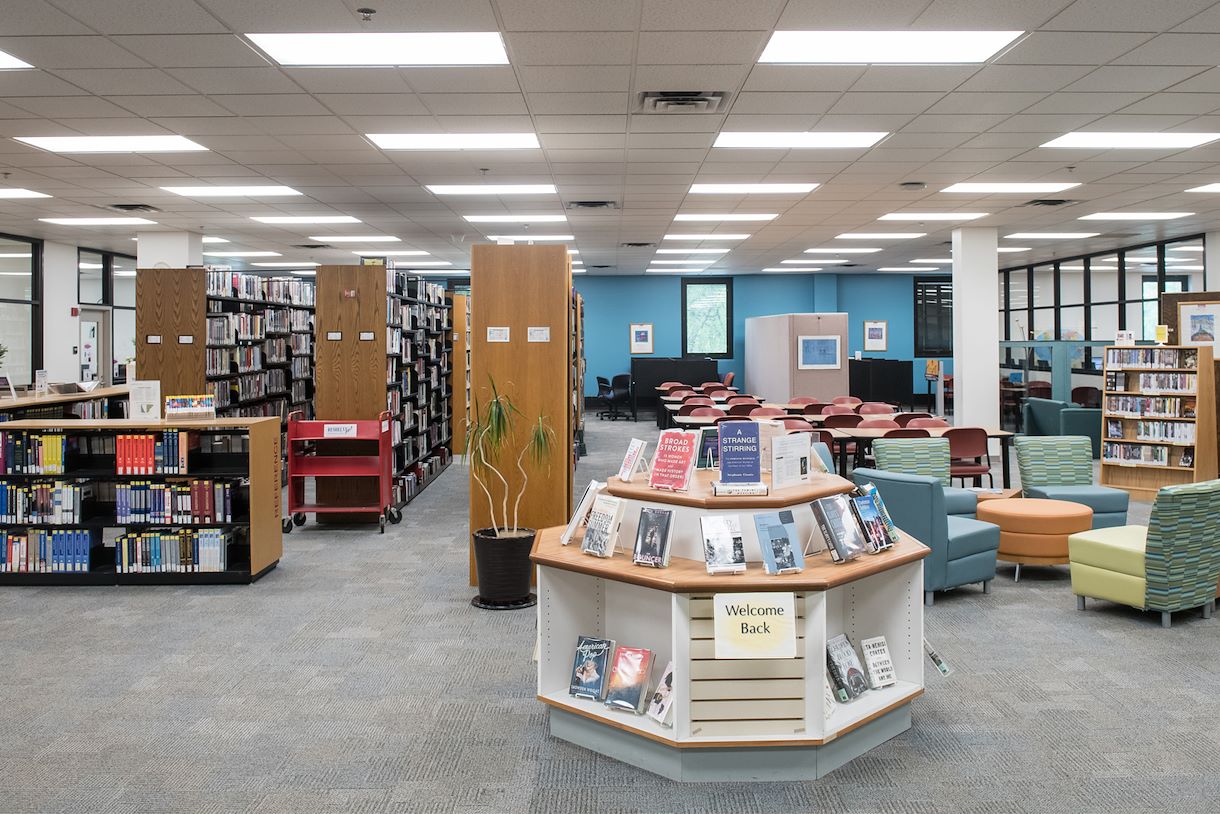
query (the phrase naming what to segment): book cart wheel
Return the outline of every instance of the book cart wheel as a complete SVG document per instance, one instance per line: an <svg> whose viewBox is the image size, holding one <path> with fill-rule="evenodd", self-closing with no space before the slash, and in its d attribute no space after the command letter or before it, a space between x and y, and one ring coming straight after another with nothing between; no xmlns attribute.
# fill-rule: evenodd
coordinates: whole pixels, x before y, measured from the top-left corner
<svg viewBox="0 0 1220 814"><path fill-rule="evenodd" d="M282 530L284 534L288 534L292 532L293 526L291 519L284 519L282 522Z"/></svg>
<svg viewBox="0 0 1220 814"><path fill-rule="evenodd" d="M301 513L297 512L292 517L292 521L297 527L303 526L306 522L306 517L305 513Z"/></svg>
<svg viewBox="0 0 1220 814"><path fill-rule="evenodd" d="M385 513L378 516L379 529L379 533L384 534L385 532L386 520Z"/></svg>
<svg viewBox="0 0 1220 814"><path fill-rule="evenodd" d="M403 516L401 510L395 507L387 508L386 515L390 522L395 525L401 522Z"/></svg>

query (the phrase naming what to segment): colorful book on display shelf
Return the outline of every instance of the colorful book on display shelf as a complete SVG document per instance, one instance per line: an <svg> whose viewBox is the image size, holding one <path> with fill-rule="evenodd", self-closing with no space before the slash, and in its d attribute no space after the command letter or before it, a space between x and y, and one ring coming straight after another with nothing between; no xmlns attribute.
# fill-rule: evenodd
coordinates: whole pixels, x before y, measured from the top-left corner
<svg viewBox="0 0 1220 814"><path fill-rule="evenodd" d="M708 574L733 574L744 573L747 567L744 551L744 540L738 515L718 514L714 515L701 515L700 520L704 548L705 562Z"/></svg>
<svg viewBox="0 0 1220 814"><path fill-rule="evenodd" d="M868 690L868 684L864 672L851 641L845 634L840 634L827 641L827 665L837 688L843 691L850 700L858 697Z"/></svg>
<svg viewBox="0 0 1220 814"><path fill-rule="evenodd" d="M659 568L668 567L670 558L670 549L673 520L673 514L671 510L652 507L643 507L640 513L633 559L634 564Z"/></svg>
<svg viewBox="0 0 1220 814"><path fill-rule="evenodd" d="M794 515L789 509L777 512L760 513L753 515L766 573L773 575L803 571L804 563L802 547L797 541Z"/></svg>
<svg viewBox="0 0 1220 814"><path fill-rule="evenodd" d="M622 499L609 495L599 494L594 501L590 511L588 523L582 543L582 551L587 554L605 558L611 557L616 549L618 532L624 505Z"/></svg>
<svg viewBox="0 0 1220 814"><path fill-rule="evenodd" d="M639 714L643 713L649 699L648 688L653 655L650 649L620 646L615 649L609 680L606 691L605 704L609 707L630 711Z"/></svg>
<svg viewBox="0 0 1220 814"><path fill-rule="evenodd" d="M605 693L615 644L613 640L581 635L576 646L573 669L570 682L569 694L574 697L601 700Z"/></svg>
<svg viewBox="0 0 1220 814"><path fill-rule="evenodd" d="M644 454L647 442L643 440L634 438L630 441L628 449L620 466L618 476L622 482L630 482L636 473L641 470L644 460Z"/></svg>
<svg viewBox="0 0 1220 814"><path fill-rule="evenodd" d="M855 487L857 492L870 497L880 516L885 526L887 535L891 543L896 545L900 540L899 532L891 517L879 492L874 484L870 482Z"/></svg>
<svg viewBox="0 0 1220 814"><path fill-rule="evenodd" d="M700 428L701 435L697 465L696 469L716 469L719 465L719 428L714 426Z"/></svg>
<svg viewBox="0 0 1220 814"><path fill-rule="evenodd" d="M867 543L869 553L876 554L889 548L893 545L889 538L885 522L871 496L867 494L857 494L853 493L848 499L858 522L862 529Z"/></svg>
<svg viewBox="0 0 1220 814"><path fill-rule="evenodd" d="M896 682L896 678L893 663L888 648L887 642L884 636L879 636L862 640L860 644L870 687L876 689L892 685Z"/></svg>
<svg viewBox="0 0 1220 814"><path fill-rule="evenodd" d="M674 491L684 491L688 488L697 455L700 433L692 430L666 430L661 432L651 468L649 483L650 488Z"/></svg>
<svg viewBox="0 0 1220 814"><path fill-rule="evenodd" d="M761 482L760 431L758 423L753 421L732 421L720 425L719 462L720 472L719 483L724 485L735 484L757 484Z"/></svg>
<svg viewBox="0 0 1220 814"><path fill-rule="evenodd" d="M829 552L833 561L839 563L852 560L869 550L869 545L859 524L847 495L833 495L813 501L810 505L813 511L815 531Z"/></svg>
<svg viewBox="0 0 1220 814"><path fill-rule="evenodd" d="M672 727L672 706L674 698L673 682L674 678L674 665L671 660L665 667L654 691L648 700L647 715L663 726Z"/></svg>
<svg viewBox="0 0 1220 814"><path fill-rule="evenodd" d="M567 526L560 539L561 545L567 545L571 542L572 538L581 525L587 521L593 502L601 490L605 487L605 483L595 480L591 480L585 490Z"/></svg>

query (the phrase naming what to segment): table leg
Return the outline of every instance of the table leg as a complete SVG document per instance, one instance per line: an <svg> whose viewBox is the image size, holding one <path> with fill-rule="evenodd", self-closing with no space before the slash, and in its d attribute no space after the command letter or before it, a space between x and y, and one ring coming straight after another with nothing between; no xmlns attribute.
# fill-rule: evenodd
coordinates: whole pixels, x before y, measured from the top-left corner
<svg viewBox="0 0 1220 814"><path fill-rule="evenodd" d="M848 439L838 438L836 442L838 446L839 458L840 477L847 478L847 452L846 448Z"/></svg>
<svg viewBox="0 0 1220 814"><path fill-rule="evenodd" d="M1010 446L1012 442L1012 436L1001 438L1002 474L1002 485L1005 490L1011 488L1010 459Z"/></svg>

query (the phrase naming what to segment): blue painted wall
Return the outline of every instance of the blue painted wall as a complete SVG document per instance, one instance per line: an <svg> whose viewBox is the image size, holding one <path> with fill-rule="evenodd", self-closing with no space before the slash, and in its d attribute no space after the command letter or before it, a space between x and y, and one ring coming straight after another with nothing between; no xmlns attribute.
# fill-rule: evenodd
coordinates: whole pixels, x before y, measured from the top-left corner
<svg viewBox="0 0 1220 814"><path fill-rule="evenodd" d="M909 275L786 274L782 275L743 275L734 277L734 358L719 360L720 374L735 370L739 381L744 377L745 320L750 317L788 313L823 312L849 312L848 355L863 349L863 321L878 319L889 321L889 351L864 355L914 360L912 392L925 394L924 359L913 359L913 282ZM596 375L609 376L630 371L628 332L631 322L651 322L654 327L654 356L679 356L681 352L681 277L665 275L615 277L578 275L574 284L585 300L586 395L596 395ZM946 360L946 372L951 372L951 360Z"/></svg>

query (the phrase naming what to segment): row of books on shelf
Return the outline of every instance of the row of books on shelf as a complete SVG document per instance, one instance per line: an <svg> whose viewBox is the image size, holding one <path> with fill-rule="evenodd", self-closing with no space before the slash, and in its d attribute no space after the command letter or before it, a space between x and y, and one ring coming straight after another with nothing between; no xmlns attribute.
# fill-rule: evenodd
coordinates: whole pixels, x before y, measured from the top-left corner
<svg viewBox="0 0 1220 814"><path fill-rule="evenodd" d="M116 571L121 574L144 573L175 573L220 572L228 570L228 546L233 540L233 533L218 529L168 529L128 533L116 538L115 547Z"/></svg>
<svg viewBox="0 0 1220 814"><path fill-rule="evenodd" d="M297 356L312 355L312 334L299 334L295 333L287 339L292 355ZM279 342L284 340L275 340Z"/></svg>
<svg viewBox="0 0 1220 814"><path fill-rule="evenodd" d="M775 575L802 571L805 566L805 556L824 546L834 563L848 562L865 553L877 554L893 546L900 538L876 487L869 483L848 494L831 495L811 502L814 523L812 533L801 540L792 510L753 513L752 524L766 573ZM607 559L619 549L620 530L626 507L625 499L603 493L606 484L592 480L559 542L569 545L583 524L582 552ZM699 516L705 565L709 574L738 574L747 571L746 545L741 514L718 512ZM632 553L634 565L662 568L669 567L675 521L674 510L662 507L641 506Z"/></svg>
<svg viewBox="0 0 1220 814"><path fill-rule="evenodd" d="M305 379L294 379L291 385L290 392L290 398L293 404L298 404L309 400L309 387L310 381Z"/></svg>
<svg viewBox="0 0 1220 814"><path fill-rule="evenodd" d="M1174 372L1172 373L1139 373L1138 378L1138 390L1147 393L1195 393L1197 386L1197 374L1189 373Z"/></svg>
<svg viewBox="0 0 1220 814"><path fill-rule="evenodd" d="M294 357L290 366L290 374L294 379L311 379L313 374L312 361L309 357L302 356L300 357Z"/></svg>
<svg viewBox="0 0 1220 814"><path fill-rule="evenodd" d="M0 432L0 470L5 474L42 474L51 475L64 473L67 454L67 439L62 433L44 433L20 431Z"/></svg>
<svg viewBox="0 0 1220 814"><path fill-rule="evenodd" d="M209 314L206 320L207 345L231 345L241 341L256 341L265 339L267 335L267 323L263 315L258 313L231 313L227 314Z"/></svg>
<svg viewBox="0 0 1220 814"><path fill-rule="evenodd" d="M1184 447L1174 457L1172 452L1175 448L1162 445L1133 442L1118 442L1106 440L1103 444L1102 458L1105 463L1125 465L1179 466L1189 468L1194 466L1194 447Z"/></svg>
<svg viewBox="0 0 1220 814"><path fill-rule="evenodd" d="M447 466L451 458L451 454L448 449L438 448L434 454L426 456L407 469L405 473L396 479L395 488L395 502L401 504L413 499L419 492L423 488Z"/></svg>
<svg viewBox="0 0 1220 814"><path fill-rule="evenodd" d="M233 373L256 372L262 370L264 363L263 348L255 345L232 348L207 348L205 352L206 375L211 376L227 375ZM285 361L283 357L274 361Z"/></svg>
<svg viewBox="0 0 1220 814"><path fill-rule="evenodd" d="M1106 359L1106 368L1146 369L1169 369L1178 368L1195 369L1198 365L1198 350L1192 349L1154 347L1120 348L1107 348Z"/></svg>
<svg viewBox="0 0 1220 814"><path fill-rule="evenodd" d="M167 430L158 432L135 434L118 434L113 441L117 475L187 474L189 457L192 447L199 448L199 439L197 435L183 430Z"/></svg>
<svg viewBox="0 0 1220 814"><path fill-rule="evenodd" d="M1126 439L1123 420L1118 419L1106 419L1106 438L1117 440L1132 440L1178 444L1194 444L1196 425L1190 422L1176 421L1140 420L1135 424L1135 439Z"/></svg>
<svg viewBox="0 0 1220 814"><path fill-rule="evenodd" d="M1193 419L1197 416L1195 399L1176 396L1120 396L1110 395L1106 397L1105 409L1106 413L1135 417L1186 418Z"/></svg>
<svg viewBox="0 0 1220 814"><path fill-rule="evenodd" d="M83 515L82 507L85 497L91 493L91 486L61 481L49 481L27 485L0 482L0 524L59 524L80 523Z"/></svg>
<svg viewBox="0 0 1220 814"><path fill-rule="evenodd" d="M247 401L288 392L289 379L287 370L281 368L240 375L236 377L210 382L209 386L219 408L243 401Z"/></svg>
<svg viewBox="0 0 1220 814"><path fill-rule="evenodd" d="M84 529L29 529L22 533L0 530L0 573L84 573L90 571L92 550L98 536L96 532Z"/></svg>
<svg viewBox="0 0 1220 814"><path fill-rule="evenodd" d="M569 688L569 696L605 703L606 707L640 715L645 714L663 726L672 727L674 692L674 665L672 661L665 666L654 684L650 680L655 658L653 651L647 648L618 645L611 639L582 635L577 640Z"/></svg>
<svg viewBox="0 0 1220 814"><path fill-rule="evenodd" d="M268 278L257 275L220 270L207 272L206 292L209 296L235 298L256 301L309 307L315 305L315 287L313 283L296 278Z"/></svg>
<svg viewBox="0 0 1220 814"><path fill-rule="evenodd" d="M878 636L860 640L859 655L847 634L838 634L827 641L826 663L829 679L828 690L833 693L833 700L840 703L847 703L873 690L878 690L896 683L896 674L885 636ZM827 712L831 713L830 699L827 699ZM863 665L859 656L863 655Z"/></svg>
<svg viewBox="0 0 1220 814"><path fill-rule="evenodd" d="M119 525L152 524L201 524L233 522L233 483L200 479L187 482L148 482L142 481L116 484L115 522Z"/></svg>
<svg viewBox="0 0 1220 814"><path fill-rule="evenodd" d="M276 396L271 396L267 400L236 406L223 406L223 417L251 418L268 417L278 417L286 421L290 406L287 393Z"/></svg>
<svg viewBox="0 0 1220 814"><path fill-rule="evenodd" d="M309 311L297 309L292 309L289 313L289 330L293 332L304 333L312 330L312 319Z"/></svg>

